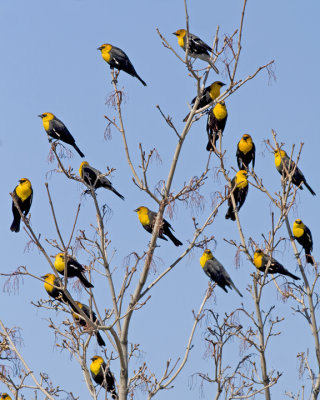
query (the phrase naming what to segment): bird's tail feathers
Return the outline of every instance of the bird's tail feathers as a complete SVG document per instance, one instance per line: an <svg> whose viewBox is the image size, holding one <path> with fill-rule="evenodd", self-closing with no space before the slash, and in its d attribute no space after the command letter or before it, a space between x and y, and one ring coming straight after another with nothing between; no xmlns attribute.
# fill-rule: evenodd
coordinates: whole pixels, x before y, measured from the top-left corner
<svg viewBox="0 0 320 400"><path fill-rule="evenodd" d="M239 290L237 288L231 280L230 284L233 289L238 293L240 297L244 297L243 296Z"/></svg>
<svg viewBox="0 0 320 400"><path fill-rule="evenodd" d="M136 74L136 77L144 86L148 86L147 85L138 74Z"/></svg>
<svg viewBox="0 0 320 400"><path fill-rule="evenodd" d="M306 255L306 262L312 265L314 265L314 261L312 255L310 253L306 252L305 257Z"/></svg>
<svg viewBox="0 0 320 400"><path fill-rule="evenodd" d="M300 278L288 271L285 271L287 272L283 274L286 275L290 277L295 280L300 280Z"/></svg>
<svg viewBox="0 0 320 400"><path fill-rule="evenodd" d="M233 212L233 208L231 205L228 209L228 210L225 216L225 219L232 219L230 220L234 221L236 220L234 210Z"/></svg>
<svg viewBox="0 0 320 400"><path fill-rule="evenodd" d="M92 288L94 287L86 278L81 272L79 275L79 278L82 284L87 288Z"/></svg>
<svg viewBox="0 0 320 400"><path fill-rule="evenodd" d="M10 228L11 231L14 232L19 232L20 230L20 220L22 219L18 218L14 218L14 219Z"/></svg>
<svg viewBox="0 0 320 400"><path fill-rule="evenodd" d="M182 242L177 239L168 228L168 231L165 233L170 239L174 244L176 246L181 246L183 245Z"/></svg>
<svg viewBox="0 0 320 400"><path fill-rule="evenodd" d="M218 69L213 62L210 57L209 54L200 54L202 55L197 55L197 58L199 58L203 60L204 61L208 62L213 70L218 74L219 74L219 70Z"/></svg>
<svg viewBox="0 0 320 400"><path fill-rule="evenodd" d="M112 189L111 190L119 197L123 200L125 200L125 197L118 192L117 190L112 187Z"/></svg>
<svg viewBox="0 0 320 400"><path fill-rule="evenodd" d="M316 194L313 190L308 184L305 180L304 183L307 188L314 197Z"/></svg>
<svg viewBox="0 0 320 400"><path fill-rule="evenodd" d="M73 146L76 151L77 151L80 156L80 157L84 158L85 156L74 142Z"/></svg>
<svg viewBox="0 0 320 400"><path fill-rule="evenodd" d="M100 332L97 331L96 334L97 342L99 346L105 346L105 343L100 333Z"/></svg>

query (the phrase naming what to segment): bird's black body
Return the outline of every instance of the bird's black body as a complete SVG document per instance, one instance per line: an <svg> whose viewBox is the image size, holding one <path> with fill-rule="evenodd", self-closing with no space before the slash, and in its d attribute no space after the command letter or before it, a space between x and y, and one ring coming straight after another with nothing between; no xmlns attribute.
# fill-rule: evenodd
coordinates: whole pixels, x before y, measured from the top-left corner
<svg viewBox="0 0 320 400"><path fill-rule="evenodd" d="M104 362L103 362L97 374L95 374L90 370L93 380L99 385L104 387L106 391L110 392L112 397L114 400L118 399L118 396L116 392L115 383L114 378L110 370L110 368L108 368Z"/></svg>
<svg viewBox="0 0 320 400"><path fill-rule="evenodd" d="M255 146L253 142L252 145L252 149L247 152L246 153L241 151L239 148L239 143L238 145L236 154L237 162L239 169L246 170L248 170L248 167L251 162L252 162L252 166L254 169L255 163Z"/></svg>
<svg viewBox="0 0 320 400"><path fill-rule="evenodd" d="M304 226L304 232L302 236L298 237L294 236L295 238L305 251L306 259L307 263L314 265L314 262L311 253L313 249L313 241L311 232L309 228L305 225Z"/></svg>
<svg viewBox="0 0 320 400"><path fill-rule="evenodd" d="M288 276L295 280L299 280L300 278L290 272L281 264L276 260L272 257L271 260L270 265L268 269L268 274L273 274L277 273L283 275ZM263 255L262 258L262 266L258 268L260 272L265 272L269 261L269 257L267 255Z"/></svg>
<svg viewBox="0 0 320 400"><path fill-rule="evenodd" d="M86 288L92 288L94 287L86 278L84 274L85 270L84 268L77 260L70 256L68 256L67 267L67 277L70 278L77 277ZM59 273L64 276L64 270L60 271L58 270Z"/></svg>
<svg viewBox="0 0 320 400"><path fill-rule="evenodd" d="M13 194L15 200L16 200L19 207L21 211L26 217L28 213L29 213L32 202L33 195L33 191L31 191L31 195L26 199L24 201L18 196L16 192L16 188L15 187ZM11 226L10 229L12 232L18 232L20 231L20 227L21 217L17 207L16 206L14 202L15 201L12 201L12 205L13 221Z"/></svg>
<svg viewBox="0 0 320 400"><path fill-rule="evenodd" d="M206 148L207 151L214 150L212 143L213 142L215 147L216 147L216 143L219 137L219 132L221 132L221 136L225 128L226 123L227 119L227 115L225 118L221 119L217 119L213 112L213 107L208 114L207 123L206 130L207 128L208 142Z"/></svg>
<svg viewBox="0 0 320 400"><path fill-rule="evenodd" d="M92 311L90 313L90 308L86 305L79 302L77 302L77 304L79 307L84 313L92 322L96 324L98 321L96 314ZM99 331L96 331L95 333L97 340L98 345L101 346L105 346L105 343ZM74 316L77 321L81 326L86 327L87 325L86 321L82 318L81 319L81 315L78 316L74 315Z"/></svg>
<svg viewBox="0 0 320 400"><path fill-rule="evenodd" d="M232 187L231 188L231 192L234 188L233 194L235 201L237 209L237 211L239 211L244 203L248 192L249 185L247 185L243 188L235 187L236 185L236 177L234 177L231 183ZM227 212L225 216L226 219L230 219L235 222L235 214L231 198L230 196L228 199L228 208Z"/></svg>

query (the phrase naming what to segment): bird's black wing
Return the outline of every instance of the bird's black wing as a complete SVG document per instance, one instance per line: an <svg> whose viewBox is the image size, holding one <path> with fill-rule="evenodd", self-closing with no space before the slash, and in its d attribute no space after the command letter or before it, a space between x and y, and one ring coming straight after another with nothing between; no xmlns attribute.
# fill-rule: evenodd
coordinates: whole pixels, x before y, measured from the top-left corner
<svg viewBox="0 0 320 400"><path fill-rule="evenodd" d="M203 41L200 38L193 34L189 33L189 48L191 53L200 54L209 54L208 52L212 51L211 50L211 48Z"/></svg>
<svg viewBox="0 0 320 400"><path fill-rule="evenodd" d="M210 86L209 86L205 88L204 89L202 95L201 94L198 106L198 110L199 109L206 106L208 104L212 102L212 100L210 96ZM194 104L197 98L197 96L192 99L191 104L192 105Z"/></svg>
<svg viewBox="0 0 320 400"><path fill-rule="evenodd" d="M97 170L91 167L86 165L87 166L83 166L82 171L82 177L85 182L89 185L94 187L95 188L101 187L101 184L99 179L98 176L100 172ZM100 186L99 184L100 182Z"/></svg>
<svg viewBox="0 0 320 400"><path fill-rule="evenodd" d="M308 243L308 248L311 252L313 249L313 242L312 235L310 230L306 225L304 231L304 232L306 236L306 240Z"/></svg>
<svg viewBox="0 0 320 400"><path fill-rule="evenodd" d="M75 141L73 137L62 121L56 118L54 118L54 119L50 121L49 129L48 133L50 136L63 141L64 142L72 145L76 142Z"/></svg>
<svg viewBox="0 0 320 400"><path fill-rule="evenodd" d="M254 170L255 162L255 152L256 150L254 142L253 145L251 152L252 152L252 167Z"/></svg>
<svg viewBox="0 0 320 400"><path fill-rule="evenodd" d="M238 212L244 203L248 192L249 185L248 185L244 188L240 188L242 189L235 190L235 198L238 208Z"/></svg>
<svg viewBox="0 0 320 400"><path fill-rule="evenodd" d="M110 64L111 65L120 70L123 70L128 73L132 75L136 76L136 72L129 58L124 51L117 47L113 46L111 51L112 57Z"/></svg>
<svg viewBox="0 0 320 400"><path fill-rule="evenodd" d="M226 293L227 291L225 287L228 283L226 280L226 276L229 276L228 275L221 263L217 260L215 259L211 259L213 260L208 260L203 268L205 273L210 277L212 281L216 282Z"/></svg>

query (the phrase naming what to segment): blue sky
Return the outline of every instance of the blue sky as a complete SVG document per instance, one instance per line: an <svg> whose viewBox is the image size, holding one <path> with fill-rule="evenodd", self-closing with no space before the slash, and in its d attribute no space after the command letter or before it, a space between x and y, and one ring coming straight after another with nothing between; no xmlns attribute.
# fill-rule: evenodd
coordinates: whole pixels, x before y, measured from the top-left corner
<svg viewBox="0 0 320 400"><path fill-rule="evenodd" d="M65 123L89 162L98 169L117 168L111 179L116 189L126 197L125 203L109 192L100 191L97 198L113 210L107 226L111 241L110 251L116 251L112 261L117 289L120 284L127 255L134 251L142 253L151 237L140 227L133 210L142 204L156 210L156 204L133 184L125 156L120 135L113 128L111 141L104 140L105 123L104 114L112 117L115 111L104 104L112 89L109 68L96 49L103 43L113 43L128 54L138 73L148 83L147 87L128 75L120 72L119 87L125 87L126 99L123 109L130 151L136 167L140 162L138 142L147 150L156 147L162 161L151 165L149 182L152 188L167 175L176 144L176 136L165 123L156 108L157 103L171 117L179 130L183 130L182 120L195 93L195 84L184 66L163 46L156 32L157 27L180 54L173 32L185 26L183 1L104 1L70 0L42 1L1 0L0 5L0 48L1 56L0 103L2 127L0 137L0 152L6 172L2 179L1 235L2 239L2 272L9 273L22 264L39 277L50 270L43 257L35 248L25 250L28 239L23 231L16 235L8 230L12 221L10 193L21 177L28 177L33 183L32 225L41 238L55 239L56 235L44 184L48 182L64 237L68 237L83 187L52 171L57 164L48 162L49 145L38 115L49 110ZM299 193L297 205L290 215L290 223L299 216L310 227L314 238L314 256L318 261L320 230L316 220L320 192L317 165L319 143L318 132L318 96L319 92L318 19L320 7L318 2L278 1L248 2L243 34L242 53L236 79L243 79L274 58L276 81L270 82L264 71L226 100L229 116L223 138L227 168L236 167L236 145L243 133L252 134L257 150L255 170L272 193L280 189L280 176L274 167L273 156L266 148L263 141L271 138L271 129L275 130L287 150L304 142L300 167L318 196L313 198L306 189ZM141 344L142 356L156 372L162 373L167 358L175 359L183 354L192 323L192 310L197 310L207 287L207 280L199 264L200 250L195 250L156 287L148 304L133 318L130 341ZM78 364L56 348L53 333L47 329L49 316L58 321L66 316L34 308L29 302L47 297L40 283L27 277L16 294L5 291L6 277L0 277L2 305L1 319L6 325L23 327L24 344L21 350L32 369L49 373L55 384L82 396L85 387ZM293 314L290 302L283 304L272 282L263 296L263 309L276 305L273 315L283 317L282 334L271 341L268 367L285 372L272 392L277 399L287 390L296 391L300 386L296 353L313 349L309 328L302 318ZM218 24L222 44L224 34L231 34L239 25L242 1L229 0L222 2L205 0L189 4L190 30L211 44ZM224 205L206 235L216 235L215 255L226 267L237 286L244 293L244 306L253 311L253 304L246 289L252 278L253 266L242 256L239 268L235 269L235 249L222 239L239 239L235 224L224 219ZM172 188L176 191L193 176L201 173L207 161L205 117L193 125L182 151ZM211 360L204 357L205 348L203 339L206 325L204 321L198 328L189 363L169 393L160 393L158 398L190 400L202 396L199 381L190 387L191 375L196 372L212 372ZM240 214L246 237L262 243L261 233L267 235L271 227L270 202L252 186ZM172 222L177 237L186 244L193 234L192 209L178 203ZM201 224L211 211L211 195L218 190L223 190L225 182L214 175L218 162L214 158L205 187L200 191L205 199L205 209L195 215ZM215 301L210 301L210 308L222 314L240 306L240 298L233 292L227 295L217 287ZM157 252L159 272L163 270L182 252L169 243L161 242ZM95 224L95 213L90 199L86 198L83 202L78 225L92 235L90 224ZM292 272L296 271L296 261L287 241L275 255ZM96 296L102 308L110 308L110 296L103 284L97 278L94 282ZM77 172L81 161L75 153L73 159L64 161ZM203 388L204 398L212 396L216 387L205 384ZM231 363L237 350L230 348L225 361ZM228 83L222 63L218 61L222 81ZM86 264L88 257L80 252L77 259ZM277 237L288 237L283 227ZM92 354L99 350L92 340ZM208 83L217 77L212 71ZM50 254L55 255L54 250L45 244ZM88 301L83 291L80 301ZM120 376L114 361L114 374ZM142 392L136 398L146 398ZM0 392L6 389L0 383Z"/></svg>

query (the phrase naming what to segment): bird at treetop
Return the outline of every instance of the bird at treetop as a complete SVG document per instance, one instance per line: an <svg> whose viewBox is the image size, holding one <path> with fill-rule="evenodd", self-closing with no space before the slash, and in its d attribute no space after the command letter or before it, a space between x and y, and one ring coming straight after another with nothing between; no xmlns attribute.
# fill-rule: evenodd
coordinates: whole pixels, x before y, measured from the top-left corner
<svg viewBox="0 0 320 400"><path fill-rule="evenodd" d="M98 320L96 315L87 305L83 304L77 301L75 302L78 306L91 321L96 324L98 323ZM79 326L87 327L88 329L92 329L92 326L88 325L86 321L82 318L80 314L76 313L72 313L73 318L81 325ZM95 333L97 340L98 345L101 346L105 346L105 343L99 331L97 330L93 333Z"/></svg>
<svg viewBox="0 0 320 400"><path fill-rule="evenodd" d="M12 398L6 393L2 393L0 399L7 400L12 400Z"/></svg>
<svg viewBox="0 0 320 400"><path fill-rule="evenodd" d="M156 219L157 215L158 214L141 205L140 207L133 211L137 212L139 220L145 230L152 234L153 229ZM182 242L181 242L172 234L171 230L175 231L167 220L163 219L161 227L160 226L158 237L164 240L168 239L162 235L167 235L169 239L177 246L182 246Z"/></svg>
<svg viewBox="0 0 320 400"><path fill-rule="evenodd" d="M293 235L294 237L303 248L305 251L306 259L307 263L314 265L314 262L312 257L311 252L313 249L313 241L310 229L303 223L301 219L297 219L294 221L293 228Z"/></svg>
<svg viewBox="0 0 320 400"><path fill-rule="evenodd" d="M294 171L292 178L292 183L295 185L300 187L300 189L304 189L301 185L303 182L312 195L317 195L308 184L303 174L300 169L296 166L295 162L288 157L287 153L283 150L274 150L275 160L275 165L279 173L285 177L287 177L287 173L291 174ZM283 164L285 167L284 169Z"/></svg>
<svg viewBox="0 0 320 400"><path fill-rule="evenodd" d="M208 143L206 147L206 151L214 150L212 143L213 143L216 148L216 143L219 137L219 132L221 132L221 137L225 127L228 115L226 106L224 100L216 104L210 111L208 114L207 125Z"/></svg>
<svg viewBox="0 0 320 400"><path fill-rule="evenodd" d="M250 135L248 134L244 134L239 142L238 141L236 156L239 169L246 170L248 170L248 166L252 160L252 166L254 169L255 161L255 146Z"/></svg>
<svg viewBox="0 0 320 400"><path fill-rule="evenodd" d="M214 282L219 286L226 292L228 293L226 286L234 289L242 298L243 296L238 289L237 289L229 275L221 263L213 256L211 251L207 249L200 258L200 264L207 276Z"/></svg>
<svg viewBox="0 0 320 400"><path fill-rule="evenodd" d="M235 214L231 198L231 191L233 194L237 209L238 213L244 202L248 192L249 187L247 177L247 170L241 170L236 173L235 177L231 180L231 189L229 188L228 206L228 210L225 216L226 219L230 219L235 222Z"/></svg>
<svg viewBox="0 0 320 400"><path fill-rule="evenodd" d="M123 196L113 187L111 182L98 170L93 167L90 166L88 162L84 161L85 162L82 162L79 168L79 172L80 176L84 181L86 184L94 188L95 189L102 187L106 189L110 190L123 200L124 200L124 196Z"/></svg>
<svg viewBox="0 0 320 400"><path fill-rule="evenodd" d="M198 58L210 64L210 65L214 70L219 75L219 71L214 64L210 57L210 53L212 52L212 48L195 35L189 32L188 39L188 55L193 58ZM177 37L179 46L186 51L187 41L187 31L184 29L180 29L173 33Z"/></svg>
<svg viewBox="0 0 320 400"><path fill-rule="evenodd" d="M114 377L109 368L104 361L102 357L98 356L91 357L92 362L90 365L90 369L91 375L94 381L99 385L104 387L106 391L111 393L111 397L115 400L119 398L116 391Z"/></svg>
<svg viewBox="0 0 320 400"><path fill-rule="evenodd" d="M62 284L61 279L57 277L53 274L52 273L48 273L43 276L40 277L45 280L44 285L44 287L49 296L59 301L61 301L65 303L70 305L74 311L74 307L67 297L64 293L63 290L58 288L58 287L62 288Z"/></svg>
<svg viewBox="0 0 320 400"><path fill-rule="evenodd" d="M84 268L77 260L69 255L67 257L67 277L69 278L78 277L82 284L87 288L92 288L94 287L86 278L84 274L85 269ZM64 253L60 253L56 255L54 265L55 269L62 275L64 276L65 262L65 258Z"/></svg>
<svg viewBox="0 0 320 400"><path fill-rule="evenodd" d="M110 70L115 68L119 70L123 70L130 75L137 78L144 86L148 86L141 78L137 73L130 60L124 51L117 47L113 46L110 44L102 44L97 50L101 51L102 58L110 65Z"/></svg>
<svg viewBox="0 0 320 400"><path fill-rule="evenodd" d="M78 153L81 157L85 157L85 156L78 147L75 142L75 140L67 128L62 121L57 118L53 113L48 112L37 116L42 118L43 125L47 135L53 139L49 139L49 143L54 139L60 140L65 143L70 144Z"/></svg>
<svg viewBox="0 0 320 400"><path fill-rule="evenodd" d="M295 280L300 280L300 278L295 275L291 273L285 268L276 260L275 259L264 254L262 250L258 249L257 249L254 254L253 262L256 268L261 272L265 272L268 264L270 260L270 265L268 269L268 274L273 274L278 273L282 275L288 276Z"/></svg>
<svg viewBox="0 0 320 400"><path fill-rule="evenodd" d="M209 86L205 88L204 89L201 96L200 95L199 103L196 110L200 109L208 105L214 101L214 100L220 96L220 93L221 87L225 86L225 84L219 81L215 81ZM197 96L192 99L191 104L193 106L197 98ZM183 120L183 122L186 122L190 114L189 112Z"/></svg>
<svg viewBox="0 0 320 400"><path fill-rule="evenodd" d="M20 209L21 213L25 216L28 214L32 203L33 193L31 182L26 178L21 178L19 181L19 185L16 186L13 192L13 197L16 201ZM20 226L21 216L13 200L12 202L13 221L10 230L14 232L20 232Z"/></svg>

